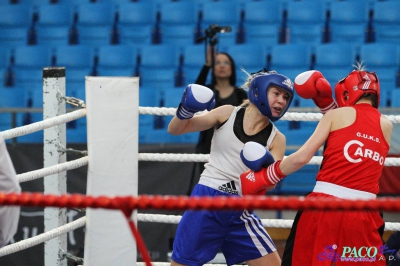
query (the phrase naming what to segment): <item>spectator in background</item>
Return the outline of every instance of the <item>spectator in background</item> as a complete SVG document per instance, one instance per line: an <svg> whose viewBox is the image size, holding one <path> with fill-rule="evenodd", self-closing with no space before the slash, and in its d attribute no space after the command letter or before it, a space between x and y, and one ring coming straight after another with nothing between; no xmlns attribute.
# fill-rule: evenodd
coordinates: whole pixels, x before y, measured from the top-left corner
<svg viewBox="0 0 400 266"><path fill-rule="evenodd" d="M246 91L236 85L236 66L234 60L229 54L222 52L215 52L214 63L214 68L212 72L212 80L211 84L206 84L207 77L212 66L212 57L213 47L209 46L207 51L206 62L202 68L195 82L195 84L206 86L214 91L216 104L214 108L224 105L229 105L238 106L242 104L244 100L248 98ZM196 148L196 153L205 154L210 154L211 140L215 129L211 128L200 132L199 139ZM204 169L204 163L195 163L193 167L191 182L188 194L189 195L193 187L198 181L200 175Z"/></svg>
<svg viewBox="0 0 400 266"><path fill-rule="evenodd" d="M21 189L17 178L15 170L8 152L6 146L5 142L2 136L0 136L0 193L20 193ZM20 212L20 206L0 206L0 247L4 246L9 242L16 232L19 220Z"/></svg>

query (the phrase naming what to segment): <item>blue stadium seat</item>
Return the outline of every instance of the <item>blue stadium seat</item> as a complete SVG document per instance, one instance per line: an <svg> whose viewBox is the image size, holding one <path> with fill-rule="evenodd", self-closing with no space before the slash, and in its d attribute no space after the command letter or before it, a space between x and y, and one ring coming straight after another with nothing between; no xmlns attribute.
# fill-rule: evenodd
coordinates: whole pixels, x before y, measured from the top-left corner
<svg viewBox="0 0 400 266"><path fill-rule="evenodd" d="M28 104L24 104L25 107L30 107L39 108L43 107L43 85L40 87L28 90L24 90L23 94L21 94L21 98L23 102ZM43 112L33 112L31 113L17 113L16 120L18 127L41 121L43 120ZM26 135L17 138L17 142L24 143L43 143L43 130Z"/></svg>
<svg viewBox="0 0 400 266"><path fill-rule="evenodd" d="M140 48L141 64L141 69L145 69L148 68L153 69L155 68L164 69L177 68L179 60L178 54L178 50L175 45L162 44L160 45L155 45L143 46Z"/></svg>
<svg viewBox="0 0 400 266"><path fill-rule="evenodd" d="M65 66L66 69L71 68L75 69L82 68L89 68L93 66L94 60L94 50L91 46L85 45L67 45L63 46L56 47L55 52L56 66Z"/></svg>
<svg viewBox="0 0 400 266"><path fill-rule="evenodd" d="M202 45L189 45L184 47L182 52L184 60L183 69L185 79L184 83L186 84L193 83L195 82L205 62L205 47Z"/></svg>
<svg viewBox="0 0 400 266"><path fill-rule="evenodd" d="M180 87L176 88L167 90L164 90L164 106L166 107L177 108L179 104L181 101L183 92L185 87Z"/></svg>
<svg viewBox="0 0 400 266"><path fill-rule="evenodd" d="M85 127L81 127L79 128L67 128L66 135L66 139L67 143L72 144L70 143L82 144L87 143L87 128ZM84 119L86 118L82 118L80 119Z"/></svg>
<svg viewBox="0 0 400 266"><path fill-rule="evenodd" d="M283 44L279 45L271 46L270 58L271 56L270 70L274 70L281 74L285 75L293 80L299 74L310 69L312 51L311 46L304 44Z"/></svg>
<svg viewBox="0 0 400 266"><path fill-rule="evenodd" d="M366 39L366 26L364 25L358 24L352 25L354 24L345 25L347 24L339 24L334 27L332 27L331 38L331 42L334 43L350 43L358 45L361 45L365 43Z"/></svg>
<svg viewBox="0 0 400 266"><path fill-rule="evenodd" d="M152 39L152 30L156 20L156 9L154 4L150 1L140 1L138 2L132 2L124 4L120 4L118 7L119 20L120 40L120 44L150 44Z"/></svg>
<svg viewBox="0 0 400 266"><path fill-rule="evenodd" d="M331 17L330 22L332 42L343 42L359 44L366 42L366 30L368 22L369 14L369 3L366 1L332 1L330 8Z"/></svg>
<svg viewBox="0 0 400 266"><path fill-rule="evenodd" d="M0 26L0 45L7 45L11 46L26 45L28 42L28 29L31 24L32 20L32 11L30 5L19 5L4 5L1 7Z"/></svg>
<svg viewBox="0 0 400 266"><path fill-rule="evenodd" d="M361 24L366 26L369 16L369 9L370 7L368 1L332 1L329 8L331 13L331 21L332 25L339 24Z"/></svg>
<svg viewBox="0 0 400 266"><path fill-rule="evenodd" d="M161 36L161 42L164 44L172 44L177 46L178 47L183 47L187 45L190 45L195 44L195 25L187 24L189 25L163 25L161 31L162 29Z"/></svg>
<svg viewBox="0 0 400 266"><path fill-rule="evenodd" d="M66 94L70 96L76 95L80 93L79 91L84 90L85 86L85 76L91 75L93 70L94 58L94 50L91 46L83 45L67 45L65 46L58 46L55 50L55 60L56 66L62 66L66 68Z"/></svg>
<svg viewBox="0 0 400 266"><path fill-rule="evenodd" d="M392 91L397 88L396 79L399 72L400 56L399 47L394 43L374 43L366 44L360 47L360 60L364 62L368 71L376 71L379 78L381 91L381 106L385 107L390 105L390 102L393 97L391 95Z"/></svg>
<svg viewBox="0 0 400 266"><path fill-rule="evenodd" d="M161 26L168 25L190 25L194 26L198 19L198 7L194 2L190 1L185 2L179 1L174 2L162 2L158 8L161 14Z"/></svg>
<svg viewBox="0 0 400 266"><path fill-rule="evenodd" d="M144 86L148 87L159 88L173 89L175 86L175 69L155 69L147 68L145 69L141 69L140 72L140 86Z"/></svg>
<svg viewBox="0 0 400 266"><path fill-rule="evenodd" d="M52 4L58 4L58 2L56 3L54 3L50 0L18 0L18 4L26 5L30 5L35 8L39 6L47 5Z"/></svg>
<svg viewBox="0 0 400 266"><path fill-rule="evenodd" d="M400 9L400 1L378 1L373 5L374 15L374 23L376 35L376 42L390 42L398 44L400 43L400 30L399 26L400 22L400 15L399 17Z"/></svg>
<svg viewBox="0 0 400 266"><path fill-rule="evenodd" d="M326 16L327 8L324 2L318 1L289 1L287 4L287 26L289 38L288 43L303 43L314 44L321 43L323 39L324 25L326 20Z"/></svg>
<svg viewBox="0 0 400 266"><path fill-rule="evenodd" d="M195 43L195 35L196 23L198 19L198 10L195 3L190 1L186 2L162 2L160 5L159 10L161 17L160 23L162 38L161 43L172 43L177 45L181 47L187 45Z"/></svg>
<svg viewBox="0 0 400 266"><path fill-rule="evenodd" d="M391 106L393 107L400 108L400 89L397 88L392 91L392 99Z"/></svg>
<svg viewBox="0 0 400 266"><path fill-rule="evenodd" d="M111 42L111 32L116 15L116 11L114 6L110 4L106 3L91 3L87 4L80 4L76 6L76 14L78 17L77 24L76 24L78 31L78 44L90 45L96 47L103 45L110 44Z"/></svg>
<svg viewBox="0 0 400 266"><path fill-rule="evenodd" d="M253 24L261 24L265 26L268 25L280 26L282 19L282 4L278 1L245 1L243 5L243 10L245 13L245 26Z"/></svg>
<svg viewBox="0 0 400 266"><path fill-rule="evenodd" d="M356 55L356 46L346 43L327 43L325 44L315 45L315 68L318 69L321 67L335 67L333 68L342 67L351 67L355 63Z"/></svg>
<svg viewBox="0 0 400 266"><path fill-rule="evenodd" d="M245 42L248 43L261 43L269 47L275 45L277 45L279 41L279 28L280 26L272 24L272 25L268 24L264 25L265 24L249 24L245 26L246 33L245 38Z"/></svg>
<svg viewBox="0 0 400 266"><path fill-rule="evenodd" d="M77 5L84 4L88 4L94 2L91 0L58 0L58 4L67 4L71 6L72 7L76 7ZM24 1L28 1L30 0L26 0Z"/></svg>
<svg viewBox="0 0 400 266"><path fill-rule="evenodd" d="M98 65L97 69L100 76L132 76L134 75L137 62L138 50L137 46L129 45L109 45L105 46L100 46L98 49Z"/></svg>
<svg viewBox="0 0 400 266"><path fill-rule="evenodd" d="M15 74L15 78L16 86L19 87L19 86L29 91L38 89L42 91L42 68L51 66L51 50L49 47L36 45L37 46L19 46L14 49L14 62L13 69Z"/></svg>
<svg viewBox="0 0 400 266"><path fill-rule="evenodd" d="M285 178L280 182L279 190L280 194L287 195L301 195L303 196L312 191L316 183L316 176L318 172L319 166L317 165L306 165L296 172L291 174Z"/></svg>
<svg viewBox="0 0 400 266"><path fill-rule="evenodd" d="M381 85L381 90L386 89L390 91L396 88L396 73L399 69L400 61L400 57L399 46L394 43L380 43L371 43L360 46L360 59L365 65L367 70L372 71L376 71L380 81Z"/></svg>
<svg viewBox="0 0 400 266"><path fill-rule="evenodd" d="M198 70L202 67L205 62L205 57L206 51L204 46L200 45L189 45L184 47L182 53L183 53L184 61L184 68L187 69L194 69Z"/></svg>
<svg viewBox="0 0 400 266"><path fill-rule="evenodd" d="M31 24L32 20L32 10L30 6L21 4L22 5L15 4L5 5L1 6L0 27L0 29L7 28L23 27L27 27Z"/></svg>
<svg viewBox="0 0 400 266"><path fill-rule="evenodd" d="M54 47L58 45L67 45L68 43L69 31L72 24L73 18L72 8L68 5L58 4L53 4L51 5L39 5L36 10L38 16L38 20L36 25L37 33L37 43L40 44L50 45Z"/></svg>
<svg viewBox="0 0 400 266"><path fill-rule="evenodd" d="M148 87L144 85L139 87L139 106L144 107L164 107L164 89L157 87ZM166 118L167 117L163 116L140 114L139 117L139 136L140 140L138 141L143 141L144 138L148 138L145 136L143 136L144 132L152 131L156 129L166 129Z"/></svg>
<svg viewBox="0 0 400 266"><path fill-rule="evenodd" d="M24 102L24 95L25 91L21 88L15 87L6 87L2 84L0 84L0 96L1 94L0 101L0 108L22 107L26 107L26 102Z"/></svg>
<svg viewBox="0 0 400 266"><path fill-rule="evenodd" d="M11 48L8 46L0 46L0 68L4 69L4 68L8 67L10 63L11 53Z"/></svg>
<svg viewBox="0 0 400 266"><path fill-rule="evenodd" d="M330 83L332 87L342 78L348 75L353 68L353 66L356 62L356 47L349 43L326 43L326 44L315 45L315 62L314 69L321 71L324 76Z"/></svg>
<svg viewBox="0 0 400 266"><path fill-rule="evenodd" d="M51 65L51 50L48 46L40 45L33 46L19 46L14 49L14 68L29 69L36 67L47 67Z"/></svg>
<svg viewBox="0 0 400 266"><path fill-rule="evenodd" d="M202 12L203 17L202 18L202 22L203 28L207 28L210 24L216 24L220 26L236 26L239 22L239 17L240 11L239 7L235 1L209 1L202 4L200 8Z"/></svg>
<svg viewBox="0 0 400 266"><path fill-rule="evenodd" d="M250 67L255 67L261 69L266 66L267 60L267 52L266 47L262 44L256 43L258 44L240 44L228 46L226 48L226 52L233 56L235 61L235 65L241 66L245 68Z"/></svg>
<svg viewBox="0 0 400 266"><path fill-rule="evenodd" d="M182 136L174 136L168 133L166 128L169 121L170 117L165 116L149 115L139 115L139 143L144 144L167 143L182 143L184 139ZM165 97L167 95L174 95L174 91L180 91L182 94L182 90L168 88L163 90L163 88L143 85L144 86L140 86L139 93L139 106L154 107L169 107Z"/></svg>
<svg viewBox="0 0 400 266"><path fill-rule="evenodd" d="M261 44L253 44L248 43L244 44L231 45L227 47L226 52L232 56L233 56L237 68L236 72L238 84L243 84L246 80L248 76L240 69L242 68L248 73L256 72L266 67L267 63L267 52L265 46Z"/></svg>

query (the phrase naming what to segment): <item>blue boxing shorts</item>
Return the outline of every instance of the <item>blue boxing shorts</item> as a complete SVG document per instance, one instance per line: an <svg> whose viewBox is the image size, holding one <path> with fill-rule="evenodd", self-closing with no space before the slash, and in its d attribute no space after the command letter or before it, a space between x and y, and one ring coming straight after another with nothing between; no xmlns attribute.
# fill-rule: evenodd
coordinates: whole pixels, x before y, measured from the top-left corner
<svg viewBox="0 0 400 266"><path fill-rule="evenodd" d="M184 214L178 226L173 246L172 259L178 263L192 266L205 264L215 258L216 254L220 251L224 254L227 264L230 265L259 258L272 252L276 251L276 247L256 214L246 210L227 210L211 211L206 210L196 211L187 210ZM200 184L196 184L191 196L238 196L216 190Z"/></svg>

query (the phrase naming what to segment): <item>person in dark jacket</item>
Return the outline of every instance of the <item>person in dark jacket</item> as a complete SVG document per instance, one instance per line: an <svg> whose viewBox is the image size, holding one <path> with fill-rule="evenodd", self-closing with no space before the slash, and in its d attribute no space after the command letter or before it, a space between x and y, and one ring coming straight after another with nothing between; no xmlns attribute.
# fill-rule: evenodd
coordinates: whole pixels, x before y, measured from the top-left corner
<svg viewBox="0 0 400 266"><path fill-rule="evenodd" d="M206 84L208 75L212 66L212 58L211 54L213 51L213 47L209 46L207 51L206 62L202 68L195 82L197 84L205 86L214 91L216 104L214 108L224 105L240 106L248 97L246 91L236 85L236 66L233 58L227 53L223 52L215 53L214 60L214 67L212 74L211 84ZM211 140L214 133L213 127L211 129L200 132L199 139L196 146L196 153L203 154L210 154ZM189 195L193 187L197 182L204 169L204 163L194 163L191 182L189 188L188 195Z"/></svg>

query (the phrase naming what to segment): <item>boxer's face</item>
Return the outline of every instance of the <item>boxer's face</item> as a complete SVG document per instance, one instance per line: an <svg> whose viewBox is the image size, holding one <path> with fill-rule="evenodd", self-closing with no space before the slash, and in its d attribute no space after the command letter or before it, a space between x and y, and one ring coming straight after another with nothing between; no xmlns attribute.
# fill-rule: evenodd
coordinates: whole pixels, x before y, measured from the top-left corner
<svg viewBox="0 0 400 266"><path fill-rule="evenodd" d="M268 90L268 100L272 116L279 116L282 111L286 106L288 102L290 96L288 92L275 86L270 86Z"/></svg>

